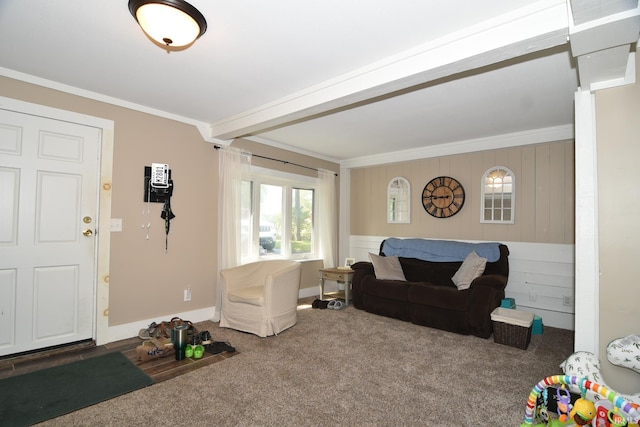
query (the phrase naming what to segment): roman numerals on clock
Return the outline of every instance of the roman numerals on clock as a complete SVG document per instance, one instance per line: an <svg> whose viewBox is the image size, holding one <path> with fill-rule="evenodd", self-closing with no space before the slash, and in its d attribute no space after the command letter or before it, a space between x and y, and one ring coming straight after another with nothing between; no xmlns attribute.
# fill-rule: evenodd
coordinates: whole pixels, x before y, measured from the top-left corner
<svg viewBox="0 0 640 427"><path fill-rule="evenodd" d="M454 215L460 211L464 203L465 195L464 189L460 183L455 179L447 176L440 176L429 181L425 186L423 190L422 197L423 206L427 213L437 218L446 218Z"/></svg>

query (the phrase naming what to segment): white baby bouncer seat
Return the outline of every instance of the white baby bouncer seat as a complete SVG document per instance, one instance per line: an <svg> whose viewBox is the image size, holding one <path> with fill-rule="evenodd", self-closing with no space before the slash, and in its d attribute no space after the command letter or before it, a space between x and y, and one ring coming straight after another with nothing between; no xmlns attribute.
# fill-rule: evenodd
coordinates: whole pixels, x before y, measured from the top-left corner
<svg viewBox="0 0 640 427"><path fill-rule="evenodd" d="M633 334L626 337L617 339L610 342L607 347L607 358L612 364L630 369L640 374L640 335ZM598 383L610 389L602 377L600 363L599 359L592 353L584 351L578 351L569 356L560 366L565 374L580 377L585 377L591 381ZM617 395L635 403L640 404L640 391L629 394L615 392ZM593 398L598 398L594 396L586 396Z"/></svg>

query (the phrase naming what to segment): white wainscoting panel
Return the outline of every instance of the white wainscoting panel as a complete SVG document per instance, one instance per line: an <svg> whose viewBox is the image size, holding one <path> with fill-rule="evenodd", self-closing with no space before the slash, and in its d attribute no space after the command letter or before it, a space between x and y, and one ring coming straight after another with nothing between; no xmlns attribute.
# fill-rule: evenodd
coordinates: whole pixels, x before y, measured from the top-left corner
<svg viewBox="0 0 640 427"><path fill-rule="evenodd" d="M509 247L510 253L509 258L510 272L508 284L505 292L507 297L515 299L517 308L526 311L533 312L541 317L544 325L565 329L574 330L575 279L575 245L527 243L528 242L503 242Z"/></svg>
<svg viewBox="0 0 640 427"><path fill-rule="evenodd" d="M574 258L575 246L563 244L546 244L522 242L500 242L508 246L510 253L509 257L510 273L507 287L505 291L506 297L515 299L517 309L534 313L542 318L544 325L554 327L571 330L575 330L574 315L575 296L574 291L575 263ZM349 256L354 258L358 261L369 261L368 253L379 253L380 244L387 237L351 235L350 240ZM479 241L468 241L475 243Z"/></svg>

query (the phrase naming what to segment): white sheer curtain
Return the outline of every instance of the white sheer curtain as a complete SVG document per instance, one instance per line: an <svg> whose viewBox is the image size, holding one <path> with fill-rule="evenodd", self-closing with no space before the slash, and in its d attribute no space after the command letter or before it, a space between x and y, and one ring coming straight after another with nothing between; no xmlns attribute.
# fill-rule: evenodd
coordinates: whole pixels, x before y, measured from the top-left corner
<svg viewBox="0 0 640 427"><path fill-rule="evenodd" d="M219 166L218 231L218 281L220 276L219 272L223 269L236 266L241 264L241 224L242 212L241 208L242 182L250 180L251 154L233 147L226 146L219 149ZM216 300L218 305L214 317L215 321L219 320L221 294L220 287L216 286Z"/></svg>
<svg viewBox="0 0 640 427"><path fill-rule="evenodd" d="M318 169L319 184L318 213L318 232L320 248L320 255L324 262L324 267L329 268L338 266L335 258L336 236L336 207L335 172L322 169Z"/></svg>

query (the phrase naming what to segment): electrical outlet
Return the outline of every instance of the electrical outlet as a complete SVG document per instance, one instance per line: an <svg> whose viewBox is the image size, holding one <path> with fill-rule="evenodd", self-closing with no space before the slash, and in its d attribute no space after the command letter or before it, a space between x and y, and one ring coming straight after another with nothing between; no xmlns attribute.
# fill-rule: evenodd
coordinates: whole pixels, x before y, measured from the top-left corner
<svg viewBox="0 0 640 427"><path fill-rule="evenodd" d="M537 300L537 293L533 292L530 292L529 296L529 300L532 302L536 302Z"/></svg>
<svg viewBox="0 0 640 427"><path fill-rule="evenodd" d="M184 290L184 301L187 302L191 301L191 289L189 288Z"/></svg>
<svg viewBox="0 0 640 427"><path fill-rule="evenodd" d="M566 306L571 306L572 304L572 297L568 295L564 295L563 298L563 305Z"/></svg>

